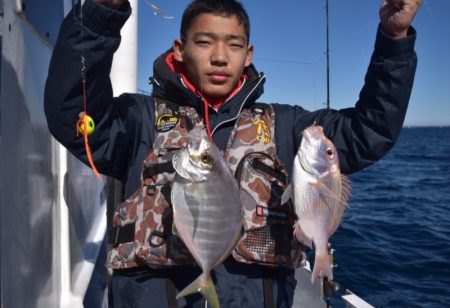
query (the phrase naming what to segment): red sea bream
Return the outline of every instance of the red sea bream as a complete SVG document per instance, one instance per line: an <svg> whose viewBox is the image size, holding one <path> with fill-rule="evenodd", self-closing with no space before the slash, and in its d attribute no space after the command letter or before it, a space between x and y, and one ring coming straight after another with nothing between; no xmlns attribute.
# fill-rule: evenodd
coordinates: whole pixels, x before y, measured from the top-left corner
<svg viewBox="0 0 450 308"><path fill-rule="evenodd" d="M315 250L315 259L311 282L314 283L315 279L323 274L332 280L333 276L328 253L328 240L338 227L347 204L350 193L350 183L347 177L341 174L339 164L338 154L334 145L324 134L323 128L317 125L313 125L303 130L301 144L295 157L293 167L292 182L284 197L285 200L290 196L293 200L298 220L294 228L294 233L301 242Z"/></svg>

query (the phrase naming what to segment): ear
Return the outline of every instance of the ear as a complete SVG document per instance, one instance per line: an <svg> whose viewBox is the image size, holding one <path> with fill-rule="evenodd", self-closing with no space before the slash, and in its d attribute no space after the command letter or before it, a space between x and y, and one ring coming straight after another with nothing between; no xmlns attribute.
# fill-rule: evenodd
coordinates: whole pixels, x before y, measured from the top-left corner
<svg viewBox="0 0 450 308"><path fill-rule="evenodd" d="M253 55L254 51L254 46L251 44L249 44L247 49L247 53L245 61L245 67L248 67L252 62Z"/></svg>
<svg viewBox="0 0 450 308"><path fill-rule="evenodd" d="M181 39L176 39L173 43L174 54L175 58L178 62L183 62L183 55L184 45Z"/></svg>

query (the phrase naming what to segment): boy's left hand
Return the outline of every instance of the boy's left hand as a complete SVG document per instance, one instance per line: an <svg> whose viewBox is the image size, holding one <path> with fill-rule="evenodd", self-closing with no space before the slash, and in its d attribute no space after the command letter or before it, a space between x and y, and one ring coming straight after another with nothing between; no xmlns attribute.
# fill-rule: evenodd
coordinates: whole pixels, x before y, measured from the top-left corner
<svg viewBox="0 0 450 308"><path fill-rule="evenodd" d="M407 36L407 32L410 25L411 25L412 21L422 2L422 0L383 0L380 10L380 19L382 28L385 33L390 36L396 38L401 38Z"/></svg>

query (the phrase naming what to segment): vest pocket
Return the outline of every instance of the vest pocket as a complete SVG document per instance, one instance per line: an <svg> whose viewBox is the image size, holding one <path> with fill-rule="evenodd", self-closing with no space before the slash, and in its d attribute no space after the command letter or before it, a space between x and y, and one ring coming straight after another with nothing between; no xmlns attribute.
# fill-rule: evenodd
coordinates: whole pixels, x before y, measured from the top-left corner
<svg viewBox="0 0 450 308"><path fill-rule="evenodd" d="M289 204L281 204L281 197L286 187L287 180L284 168L280 161L265 153L261 152L255 152L245 155L237 167L235 175L241 190L241 202L243 206L245 222L245 229L251 229L273 224L293 224L294 220L292 206Z"/></svg>
<svg viewBox="0 0 450 308"><path fill-rule="evenodd" d="M137 219L138 202L141 197L138 189L130 198L120 204L116 210L113 217L112 229L110 231L110 242L113 246L109 253L107 266L115 269L130 268L138 266L136 258L136 250L137 244L134 240L135 236L135 223Z"/></svg>
<svg viewBox="0 0 450 308"><path fill-rule="evenodd" d="M137 257L141 260L148 264L163 265L169 265L184 264L194 262L188 250L180 238L172 232L173 218L173 211L170 203L171 187L175 175L172 163L172 158L177 149L167 150L161 155L149 161L144 161L143 182L143 218L138 228L142 234L141 237L135 237L138 242Z"/></svg>
<svg viewBox="0 0 450 308"><path fill-rule="evenodd" d="M134 225L134 233L129 242L119 244L113 248L111 261L116 264L113 268L123 268L146 264L151 266L184 264L195 262L180 238L172 233L173 213L170 203L171 186L174 176L174 172L171 161L174 151L170 151L163 155L144 161L141 187L126 201L120 205L114 216L113 226L123 230L128 223ZM127 256L122 251L126 250Z"/></svg>
<svg viewBox="0 0 450 308"><path fill-rule="evenodd" d="M302 260L300 245L293 236L293 225L296 218L291 203L281 204L281 197L287 185L286 172L282 164L278 159L263 152L253 152L244 156L237 167L235 174L241 189L241 203L243 207L245 235L240 241L232 254L239 262L258 263L269 265L282 265L296 268Z"/></svg>
<svg viewBox="0 0 450 308"><path fill-rule="evenodd" d="M157 183L144 186L147 191L147 195L144 199L144 206L143 219L139 228L142 233L142 238L137 239L139 242L137 257L149 264L158 264L169 265L184 264L193 262L191 255L180 238L172 232L173 218L173 211L170 202L171 184L167 182L163 183Z"/></svg>

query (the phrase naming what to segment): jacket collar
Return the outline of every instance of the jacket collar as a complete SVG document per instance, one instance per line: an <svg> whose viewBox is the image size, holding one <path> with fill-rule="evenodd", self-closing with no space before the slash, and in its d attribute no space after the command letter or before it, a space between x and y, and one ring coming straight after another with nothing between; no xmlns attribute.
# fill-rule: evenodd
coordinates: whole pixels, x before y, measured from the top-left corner
<svg viewBox="0 0 450 308"><path fill-rule="evenodd" d="M153 76L151 79L153 86L153 96L169 100L176 104L184 105L196 108L199 114L202 114L203 105L202 98L191 90L183 81L180 75L174 72L172 68L167 63L166 59L169 53L173 52L173 49L169 49L154 61ZM231 117L236 117L239 112L245 107L251 106L263 93L263 86L265 79L264 74L258 72L252 63L244 72L248 77L238 90L226 100L217 112ZM216 112L214 109L210 108L209 113Z"/></svg>

